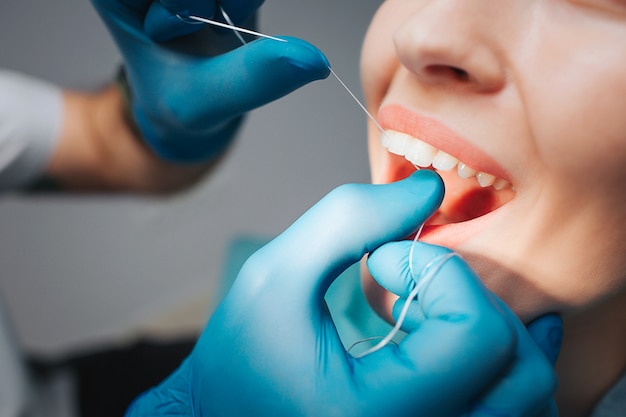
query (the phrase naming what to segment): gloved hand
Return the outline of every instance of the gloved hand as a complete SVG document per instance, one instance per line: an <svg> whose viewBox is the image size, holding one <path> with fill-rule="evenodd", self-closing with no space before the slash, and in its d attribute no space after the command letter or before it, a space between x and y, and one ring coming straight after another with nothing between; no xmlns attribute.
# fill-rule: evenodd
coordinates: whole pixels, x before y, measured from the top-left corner
<svg viewBox="0 0 626 417"><path fill-rule="evenodd" d="M323 298L331 282L345 269L370 252L369 264L382 283L402 293L412 284L408 277L408 252L411 242L397 242L416 230L440 204L444 186L436 173L420 170L404 181L386 185L346 185L333 191L305 214L281 235L250 257L241 270L231 290L213 315L189 357L167 380L138 398L129 408L128 416L299 416L422 416L499 415L534 416L549 412L555 382L551 365L515 316L488 291L463 261L456 257L447 261L434 279L418 296L423 319L398 346L390 345L365 357L355 358L344 349ZM414 258L417 272L436 254L447 249L420 244ZM503 414L490 414L494 409Z"/></svg>
<svg viewBox="0 0 626 417"><path fill-rule="evenodd" d="M444 390L449 381L456 377L459 385L478 383L480 388L479 396L454 395L452 407L464 404L464 416L558 416L558 411L552 397L556 384L553 366L559 353L562 337L562 320L557 314L547 314L536 319L526 328L499 298L484 287L470 267L457 255L445 263L432 279L426 282L409 308L402 329L423 346L416 346L413 351L422 367L434 366L432 384L441 384ZM384 244L367 259L369 271L382 287L399 296L393 308L393 316L397 319L409 294L416 284L407 264L413 243L409 240ZM413 251L413 267L419 281L421 271L426 271L438 257L444 257L452 252L446 248L417 242ZM489 384L480 383L477 375L491 379ZM435 413L427 415L454 415L458 414ZM481 357L489 352L492 358ZM444 326L457 327L446 330Z"/></svg>
<svg viewBox="0 0 626 417"><path fill-rule="evenodd" d="M231 141L244 113L283 96L311 81L327 77L329 72L327 59L317 48L299 39L289 38L287 43L266 39L255 40L243 46L230 30L185 23L176 17L176 13L186 16L194 14L209 18L220 13L213 0L91 0L110 31L123 57L126 74L131 92L131 110L141 134L154 152L164 159L179 162L193 162L210 160L224 150ZM249 20L263 0L222 0L219 5L229 14L236 24Z"/></svg>

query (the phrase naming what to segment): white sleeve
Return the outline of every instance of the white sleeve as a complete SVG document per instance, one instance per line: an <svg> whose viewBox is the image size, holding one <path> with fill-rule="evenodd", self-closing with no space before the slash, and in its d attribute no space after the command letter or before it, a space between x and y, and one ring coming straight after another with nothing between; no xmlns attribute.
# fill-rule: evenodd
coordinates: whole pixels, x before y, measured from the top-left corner
<svg viewBox="0 0 626 417"><path fill-rule="evenodd" d="M0 69L0 190L14 189L27 185L42 173L51 157L59 138L62 125L63 111L62 89L49 83L17 73Z"/></svg>

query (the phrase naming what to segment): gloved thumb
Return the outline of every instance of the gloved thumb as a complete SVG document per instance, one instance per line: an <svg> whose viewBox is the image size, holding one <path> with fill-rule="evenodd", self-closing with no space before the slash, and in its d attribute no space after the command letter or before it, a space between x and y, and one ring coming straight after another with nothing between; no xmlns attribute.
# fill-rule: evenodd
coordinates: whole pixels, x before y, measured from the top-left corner
<svg viewBox="0 0 626 417"><path fill-rule="evenodd" d="M324 54L312 44L301 39L290 37L281 37L285 42L269 39L259 39L229 52L206 60L206 72L198 72L193 84L200 89L206 89L211 92L227 91L229 93L219 95L219 100L214 101L215 113L220 111L226 114L240 113L254 109L279 98L313 81L326 78L330 73L330 65Z"/></svg>
<svg viewBox="0 0 626 417"><path fill-rule="evenodd" d="M300 323L296 318L309 323L311 315L317 312L326 291L334 279L344 270L361 259L367 253L389 241L403 239L415 230L437 209L443 197L443 182L437 174L431 171L418 171L406 179L395 183L382 185L349 184L336 188L306 213L281 235L253 255L243 268L234 287L242 289L234 292L243 295L248 287L254 289L253 297L258 300L258 288L273 288L269 293L274 300L281 300L281 314L292 318L292 323ZM263 275L258 271L272 271Z"/></svg>

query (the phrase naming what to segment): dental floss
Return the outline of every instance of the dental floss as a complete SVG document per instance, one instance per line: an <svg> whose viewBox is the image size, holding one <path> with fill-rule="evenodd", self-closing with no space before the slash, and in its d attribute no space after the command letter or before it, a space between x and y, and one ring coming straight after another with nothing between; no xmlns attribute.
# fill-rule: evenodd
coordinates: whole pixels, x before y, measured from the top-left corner
<svg viewBox="0 0 626 417"><path fill-rule="evenodd" d="M234 23L230 17L222 7L220 7L220 10L222 15L228 24L235 27ZM239 31L233 31L242 44L242 45L246 45L247 43Z"/></svg>
<svg viewBox="0 0 626 417"><path fill-rule="evenodd" d="M175 15L178 19L184 23L194 25L203 25L204 23L197 21L193 21L185 18L179 14L175 14Z"/></svg>
<svg viewBox="0 0 626 417"><path fill-rule="evenodd" d="M358 99L356 96L338 76L333 69L329 65L329 69L331 73L335 78L343 87L355 101L365 113L368 117L383 134L384 130L374 117Z"/></svg>
<svg viewBox="0 0 626 417"><path fill-rule="evenodd" d="M216 26L233 30L233 31L240 32L253 35L259 37L266 38L281 42L287 42L287 40L272 36L268 35L248 29L239 27L234 25L213 20L193 15L190 15L186 18L200 22L205 23ZM181 16L177 14L176 16L183 21L187 23L191 23Z"/></svg>
<svg viewBox="0 0 626 417"><path fill-rule="evenodd" d="M354 348L360 344L368 342L375 340L379 340L384 338L384 336L371 336L373 337L368 337L364 339L359 340L353 343L347 350L349 352ZM388 342L391 343L395 345L398 345L397 341L391 340Z"/></svg>
<svg viewBox="0 0 626 417"><path fill-rule="evenodd" d="M458 254L454 252L440 255L431 260L422 270L417 277L413 269L413 255L416 244L423 228L423 223L414 237L409 254L409 269L412 279L416 284L409 294L405 301L394 326L384 338L378 343L364 352L358 355L354 355L355 358L361 358L379 350L391 342L395 343L393 339L399 331L406 318L411 303L416 297L420 290L430 283L434 277L448 260ZM348 350L349 351L358 344L374 339L375 338L367 338L353 344Z"/></svg>

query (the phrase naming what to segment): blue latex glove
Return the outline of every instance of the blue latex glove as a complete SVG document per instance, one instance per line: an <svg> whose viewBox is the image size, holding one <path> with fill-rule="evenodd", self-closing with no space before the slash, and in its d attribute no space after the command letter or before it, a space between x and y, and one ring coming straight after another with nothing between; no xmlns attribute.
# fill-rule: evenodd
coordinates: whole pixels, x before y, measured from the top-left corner
<svg viewBox="0 0 626 417"><path fill-rule="evenodd" d="M325 78L329 73L327 60L318 49L302 40L291 38L286 42L262 39L251 42L243 46L230 30L183 23L173 13L184 15L195 14L210 18L217 13L215 2L208 0L91 0L106 24L122 54L132 97L132 112L138 128L152 150L164 159L180 162L193 162L209 160L225 150L235 134L244 113L281 97L314 80ZM251 17L260 5L260 0L222 0L219 5L239 24ZM156 42L169 39L174 39L165 43Z"/></svg>
<svg viewBox="0 0 626 417"><path fill-rule="evenodd" d="M562 318L558 315L554 313L547 314L536 319L527 326L528 332L536 343L544 353L549 361L554 365L559 355L563 336L563 329Z"/></svg>
<svg viewBox="0 0 626 417"><path fill-rule="evenodd" d="M538 318L526 328L502 301L485 287L468 265L457 255L445 263L433 278L420 291L411 305L402 329L409 333L409 339L418 335L420 343L427 339L430 332L430 346L424 346L419 356L421 365L432 362L445 368L437 372L443 386L447 385L446 378L457 378L459 383L470 383L479 373L496 371L490 383L480 385L482 391L478 397L464 397L468 416L557 416L558 412L552 397L557 382L552 367L560 350L562 335L562 321L557 314L549 314ZM404 241L386 244L375 251L368 259L368 267L373 276L383 287L399 296L394 306L393 315L397 318L415 284L408 267L408 261L412 242ZM417 242L413 251L413 268L419 280L419 273L435 258L451 253L447 248ZM449 349L450 359L443 363L435 361ZM456 331L442 332L444 325L456 327ZM485 354L491 350L492 358L473 356ZM454 358L454 351L463 346ZM455 404L462 397L455 396ZM484 353L485 344L491 345Z"/></svg>
<svg viewBox="0 0 626 417"><path fill-rule="evenodd" d="M215 312L190 355L168 379L136 400L128 411L128 416L304 416L395 416L459 416L464 414L534 416L549 412L555 380L550 363L514 315L489 292L460 258L450 259L416 302L424 313L424 318L398 346L390 345L363 358L356 358L345 351L323 299L326 289L341 272L371 251L369 262L381 282L402 292L412 285L407 277L409 242L386 243L399 240L413 232L441 204L443 185L439 177L431 171L420 171L403 181L386 185L346 185L334 190L282 234L248 259L227 296ZM416 254L415 265L418 271L430 258L446 249L421 245ZM503 414L490 414L492 408Z"/></svg>

